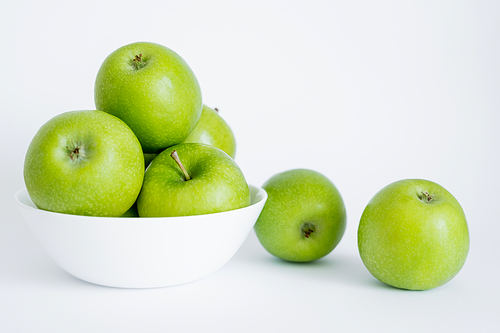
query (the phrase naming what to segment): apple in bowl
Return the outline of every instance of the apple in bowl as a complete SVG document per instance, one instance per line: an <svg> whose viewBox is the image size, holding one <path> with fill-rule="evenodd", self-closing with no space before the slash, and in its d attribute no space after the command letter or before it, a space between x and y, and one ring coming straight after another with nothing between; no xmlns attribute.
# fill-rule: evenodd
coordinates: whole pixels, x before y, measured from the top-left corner
<svg viewBox="0 0 500 333"><path fill-rule="evenodd" d="M144 181L137 203L138 212L140 217L158 217L196 215L214 213L242 208L250 204L249 188L241 169L231 157L221 150L211 145L195 143L184 143L166 149L155 158L146 170Z"/></svg>
<svg viewBox="0 0 500 333"><path fill-rule="evenodd" d="M162 45L149 42L138 42L123 46L108 55L101 65L96 77L94 91L94 97L96 108L116 116L124 121L134 132L138 138L145 153L157 153L162 150L183 141L194 128L200 117L202 109L202 98L200 86L195 75L184 59L174 51Z"/></svg>
<svg viewBox="0 0 500 333"><path fill-rule="evenodd" d="M140 143L130 128L118 118L101 111L90 110L66 112L52 118L39 129L32 140L26 154L24 166L24 180L32 201L41 209L69 214L97 216L120 216L132 206L140 192L144 176L144 160Z"/></svg>
<svg viewBox="0 0 500 333"><path fill-rule="evenodd" d="M194 129L182 143L197 143L208 144L218 148L227 153L230 157L234 159L236 154L236 140L232 130L228 124L220 115L218 109L213 109L205 105L203 105L201 116ZM152 153L144 153L145 163L146 168L158 154Z"/></svg>
<svg viewBox="0 0 500 333"><path fill-rule="evenodd" d="M203 105L201 116L194 129L183 142L186 143L205 143L217 147L225 152L234 159L236 154L236 142L234 134L226 121L221 116L217 108L213 109L205 105Z"/></svg>

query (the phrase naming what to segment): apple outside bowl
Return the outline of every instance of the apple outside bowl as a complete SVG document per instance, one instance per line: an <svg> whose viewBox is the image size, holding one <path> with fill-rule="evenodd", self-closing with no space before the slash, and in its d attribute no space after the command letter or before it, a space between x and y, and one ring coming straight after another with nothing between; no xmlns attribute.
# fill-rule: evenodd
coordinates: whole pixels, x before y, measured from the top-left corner
<svg viewBox="0 0 500 333"><path fill-rule="evenodd" d="M55 213L38 209L32 202L26 189L17 192L15 198L22 214L32 232L49 255L59 266L72 275L85 281L100 285L125 288L146 288L170 286L190 282L204 277L216 271L229 261L244 242L260 214L267 199L267 193L261 188L250 185L251 205L240 209L218 213L194 216L147 218L121 217L93 217Z"/></svg>

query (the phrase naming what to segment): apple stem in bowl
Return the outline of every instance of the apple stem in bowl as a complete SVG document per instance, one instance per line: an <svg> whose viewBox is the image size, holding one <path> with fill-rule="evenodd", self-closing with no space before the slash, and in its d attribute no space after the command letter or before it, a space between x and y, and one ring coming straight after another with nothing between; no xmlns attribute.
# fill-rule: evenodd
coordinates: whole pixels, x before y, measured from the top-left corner
<svg viewBox="0 0 500 333"><path fill-rule="evenodd" d="M192 179L191 178L184 167L180 160L176 151L175 149L170 155L178 165L182 171L185 177L186 182L187 181Z"/></svg>
<svg viewBox="0 0 500 333"><path fill-rule="evenodd" d="M431 201L436 199L436 196L431 194L430 193L426 191L422 191L421 193L421 197L420 195L419 198L422 202L427 203L431 202Z"/></svg>

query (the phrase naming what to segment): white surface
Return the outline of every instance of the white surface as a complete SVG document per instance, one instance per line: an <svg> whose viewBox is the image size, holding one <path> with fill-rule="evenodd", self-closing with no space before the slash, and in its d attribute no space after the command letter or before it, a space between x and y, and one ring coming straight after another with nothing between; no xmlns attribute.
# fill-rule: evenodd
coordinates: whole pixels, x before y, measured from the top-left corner
<svg viewBox="0 0 500 333"><path fill-rule="evenodd" d="M76 4L71 1L13 1L3 4L0 12L2 71L0 78L1 199L0 240L0 332L305 332L498 332L496 318L500 310L498 220L500 117L500 3L496 1L253 1L144 1L87 1ZM106 288L79 281L63 271L43 252L16 209L13 194L23 186L22 169L25 150L39 127L50 118L64 111L93 108L93 83L101 61L117 47L140 40L159 42L175 50L189 63L200 81L206 105L217 107L237 135L237 160L250 183L259 185L277 172L299 167L313 168L329 177L343 194L348 214L348 226L342 242L330 255L314 263L297 265L281 262L265 252L252 232L235 257L217 272L196 282L168 288L137 290ZM412 177L428 179L443 185L460 201L467 215L471 236L471 250L463 270L447 285L425 292L400 291L380 284L366 271L357 253L356 238L357 225L364 206L379 189L393 181Z"/></svg>
<svg viewBox="0 0 500 333"><path fill-rule="evenodd" d="M193 216L154 218L149 219L92 217L54 213L38 209L32 202L26 189L17 192L15 198L22 215L32 232L44 249L55 262L68 273L82 280L104 286L124 288L147 288L171 286L191 282L209 275L218 270L232 258L247 238L264 206L268 194L260 187L250 186L252 204L247 207L219 213Z"/></svg>

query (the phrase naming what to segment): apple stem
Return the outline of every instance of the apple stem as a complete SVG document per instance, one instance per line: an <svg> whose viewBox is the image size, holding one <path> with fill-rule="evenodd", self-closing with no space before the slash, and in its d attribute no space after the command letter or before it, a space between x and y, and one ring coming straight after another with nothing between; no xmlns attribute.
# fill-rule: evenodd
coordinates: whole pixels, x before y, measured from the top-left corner
<svg viewBox="0 0 500 333"><path fill-rule="evenodd" d="M426 191L422 191L421 194L422 194L421 199L423 202L428 203L437 198L435 197L437 196L430 194L430 193Z"/></svg>
<svg viewBox="0 0 500 333"><path fill-rule="evenodd" d="M182 171L185 177L186 182L187 181L192 179L191 178L184 167L180 160L176 151L175 149L170 155L178 165Z"/></svg>
<svg viewBox="0 0 500 333"><path fill-rule="evenodd" d="M214 108L215 111L218 112L219 112L218 108Z"/></svg>
<svg viewBox="0 0 500 333"><path fill-rule="evenodd" d="M142 58L142 54L138 54L140 55L135 55L135 56L132 63L135 69L139 69L144 67L146 64L146 63Z"/></svg>

